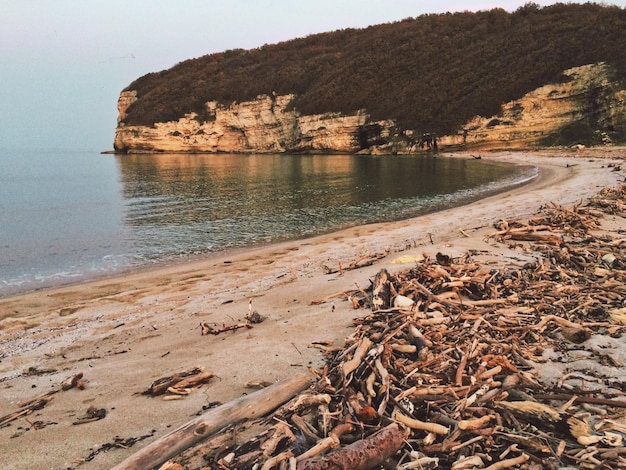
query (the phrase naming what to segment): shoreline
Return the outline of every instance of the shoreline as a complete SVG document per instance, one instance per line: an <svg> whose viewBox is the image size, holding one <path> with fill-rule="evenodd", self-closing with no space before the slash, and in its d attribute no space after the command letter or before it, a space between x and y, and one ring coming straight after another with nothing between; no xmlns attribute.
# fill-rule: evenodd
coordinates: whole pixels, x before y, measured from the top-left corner
<svg viewBox="0 0 626 470"><path fill-rule="evenodd" d="M414 196L411 203L401 203L399 209L376 210L365 213L363 207L357 206L351 217L348 212L331 226L311 227L310 231L300 227L293 227L294 233L260 230L250 227L250 234L246 236L222 237L218 235L216 244L208 241L205 251L199 245L194 247L195 253L187 253L185 248L180 246L166 246L161 255L151 255L149 247L140 245L135 251L128 246L118 249L123 243L119 240L120 233L130 230L126 222L114 232L111 241L111 251L101 253L92 260L88 257L73 260L70 255L72 251L87 253L88 245L74 245L71 239L59 250L60 256L56 256L56 244L51 244L48 250L55 254L38 266L26 256L24 261L29 269L21 270L9 258L4 282L0 282L0 299L118 277L145 271L159 270L174 265L210 259L223 254L238 253L244 250L256 249L284 242L303 240L340 231L350 227L403 220L468 203L469 197L473 201L517 187L536 177L537 168L533 166L515 169L516 165L504 164L509 170L517 172L514 176L484 183L472 189L459 188L451 194L436 194L428 196ZM454 160L466 163L475 159L465 154L453 154L443 153L437 156L430 154L416 157L445 161ZM380 157L363 156L367 160L378 159L395 160L392 156ZM129 236L133 241L130 245L138 244L139 236ZM228 233L228 228L219 221L222 231ZM26 246L16 246L16 251L26 250ZM74 267L66 264L71 261L75 261ZM385 204L383 199L374 204ZM496 168L498 162L491 160ZM43 246L43 240L36 243ZM43 252L39 258L46 258ZM116 260L111 263L107 259Z"/></svg>
<svg viewBox="0 0 626 470"><path fill-rule="evenodd" d="M115 280L140 276L149 276L160 271L185 270L191 266L215 261L220 262L226 262L231 258L243 257L245 252L271 250L273 246L279 249L281 245L296 243L306 243L312 239L327 237L363 227L401 224L407 221L430 216L434 214L464 206L464 205L399 220L371 223L343 228L311 236L307 236L245 247L232 247L222 251L199 254L188 258L177 260L162 260L149 264L124 267L112 272L92 275L79 276L64 281L60 280L49 285L27 289L20 291L0 294L0 303L18 297L44 295L48 292L74 288L80 286L91 286ZM471 204L499 196L513 191L522 190L525 186L537 183L543 176L537 175L529 181L515 184L508 188L478 200L468 203ZM494 151L484 157L487 159L500 160L503 155L506 159L509 154L524 154L525 152L511 151ZM445 157L465 158L468 154L461 152L445 154ZM527 163L516 161L509 161L508 163L519 163L524 165ZM0 321L4 318L0 312ZM544 173L550 169L543 168Z"/></svg>
<svg viewBox="0 0 626 470"><path fill-rule="evenodd" d="M165 260L157 261L152 264L125 267L117 271L98 275L78 277L65 282L60 281L51 285L0 295L0 306L16 298L28 297L42 299L48 296L58 297L65 292L69 293L83 285L87 290L104 288L108 285L119 282L126 284L157 276L161 273L173 274L202 268L206 265L217 266L221 263L226 264L251 256L256 253L263 257L266 252L281 250L283 246L296 244L307 245L329 237L342 236L348 237L370 227L388 227L392 232L395 225L403 225L410 221L457 209L468 204L464 204L450 208L399 220L378 222L347 227L311 236L307 236L245 247L233 247L222 251L199 254L182 260ZM524 191L526 186L536 184L542 180L550 170L547 166L543 171L544 175L539 174L526 181L514 184L506 189L469 203L473 204L518 191ZM444 157L464 158L465 154L461 152L448 154ZM495 157L491 156L491 160L499 160L498 155L512 153L497 151ZM514 161L508 163L526 165L526 163ZM0 309L0 321L6 318ZM521 153L514 150L513 154ZM397 246L393 249L398 250Z"/></svg>
<svg viewBox="0 0 626 470"><path fill-rule="evenodd" d="M623 174L606 166L610 163L624 163L626 148L487 153L482 157L539 166L540 176L527 184L463 206L405 220L364 225L306 239L285 242L99 280L0 298L0 348L0 417L16 410L19 402L46 392L74 373L84 372L85 390L72 389L55 395L54 401L28 419L55 422L35 431L22 419L0 429L0 452L17 468L73 468L94 449L119 437L151 436L131 448L102 452L79 468L109 468L148 443L181 424L212 401L227 402L249 392L246 382L273 382L323 363L323 355L309 344L319 341L342 342L355 317L364 314L336 293L362 286L383 267L395 272L408 266L392 262L403 256L434 255L440 251L455 257L474 249L495 265L525 262L519 252L511 253L485 239L499 219L526 218L548 203L570 206L624 180ZM182 400L167 402L138 395L158 378L198 365L216 373L216 378ZM201 336L200 322L226 326L241 321L251 308L268 319L254 327L212 336ZM105 419L79 426L70 424L92 405L109 410ZM344 269L359 258L381 254L381 259L355 270ZM323 266L337 270L340 263L344 270L327 275ZM312 305L313 300L326 298L330 301ZM23 374L26 369L44 372Z"/></svg>

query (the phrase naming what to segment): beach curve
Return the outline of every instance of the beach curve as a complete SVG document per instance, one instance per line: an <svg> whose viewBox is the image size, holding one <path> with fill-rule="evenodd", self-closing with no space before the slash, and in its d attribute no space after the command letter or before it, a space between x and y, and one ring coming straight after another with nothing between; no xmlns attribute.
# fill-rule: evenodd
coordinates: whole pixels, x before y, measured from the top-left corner
<svg viewBox="0 0 626 470"><path fill-rule="evenodd" d="M440 251L455 257L468 250L482 251L496 263L522 262L484 238L496 220L528 217L545 204L573 205L623 180L623 174L612 170L611 163L623 163L626 153L622 147L584 150L545 150L533 152L495 152L481 156L507 162L537 165L540 169L539 177L530 183L467 205L407 220L355 227L312 238L222 254L202 260L132 273L127 275L0 299L0 389L0 417L15 410L18 402L47 391L75 372L84 372L86 389L62 392L40 413L40 418L57 423L35 431L23 431L24 422L0 429L0 450L16 468L66 468L74 466L94 448L119 437L146 436L145 444L185 421L209 402L227 402L247 392L246 382L272 382L322 363L322 354L308 345L317 341L341 342L348 333L352 318L360 314L342 296L313 306L311 302L363 285L381 268L400 269L391 262L402 255L433 255ZM181 401L165 402L137 395L157 378L198 365L215 372L218 378ZM252 308L268 318L259 325L215 336L201 336L201 322L219 325L239 323ZM108 468L134 452L137 447L100 453L91 461L82 463L80 468ZM82 415L91 404L109 410L106 419L81 426L71 426L72 417ZM383 254L380 260L359 269L326 274L325 267L334 270L373 254ZM30 368L48 373L23 373Z"/></svg>

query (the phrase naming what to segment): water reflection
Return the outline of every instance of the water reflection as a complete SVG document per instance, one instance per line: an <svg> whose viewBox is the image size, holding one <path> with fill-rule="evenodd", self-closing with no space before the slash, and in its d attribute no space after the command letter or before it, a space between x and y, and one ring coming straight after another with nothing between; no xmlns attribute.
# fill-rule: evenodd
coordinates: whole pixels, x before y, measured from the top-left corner
<svg viewBox="0 0 626 470"><path fill-rule="evenodd" d="M427 156L404 156L380 157L345 155L245 155L213 154L177 155L127 155L117 157L125 202L124 222L131 230L131 242L136 246L138 257L157 258L225 249L319 233L351 225L404 218L477 199L527 175L528 170L484 161Z"/></svg>

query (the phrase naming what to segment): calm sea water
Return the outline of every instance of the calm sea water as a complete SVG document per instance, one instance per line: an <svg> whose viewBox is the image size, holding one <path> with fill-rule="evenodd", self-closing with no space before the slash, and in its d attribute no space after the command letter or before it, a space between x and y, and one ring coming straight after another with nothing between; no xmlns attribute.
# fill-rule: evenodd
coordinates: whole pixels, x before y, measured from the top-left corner
<svg viewBox="0 0 626 470"><path fill-rule="evenodd" d="M172 261L233 248L304 237L360 224L401 219L466 203L528 180L536 175L536 168L523 168L464 158L436 157L431 155L378 157L343 155L102 155L96 152L22 151L2 151L0 157L0 296L106 275L154 263Z"/></svg>

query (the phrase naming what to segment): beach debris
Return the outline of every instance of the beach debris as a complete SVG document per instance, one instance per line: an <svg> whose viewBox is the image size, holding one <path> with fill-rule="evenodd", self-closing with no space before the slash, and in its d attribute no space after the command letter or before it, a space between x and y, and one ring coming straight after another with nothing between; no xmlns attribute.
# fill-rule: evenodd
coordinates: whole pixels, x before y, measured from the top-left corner
<svg viewBox="0 0 626 470"><path fill-rule="evenodd" d="M254 310L254 311L247 316L246 315L246 320L251 324L258 324L264 321L267 317L265 316L260 315L258 311Z"/></svg>
<svg viewBox="0 0 626 470"><path fill-rule="evenodd" d="M152 430L150 433L135 437L124 438L116 436L112 442L108 442L97 447L84 458L76 458L73 463L77 465L94 460L98 454L114 449L127 449L134 446L136 443L154 436L157 430Z"/></svg>
<svg viewBox="0 0 626 470"><path fill-rule="evenodd" d="M472 251L456 258L443 253L416 261L401 273L381 269L366 288L360 286L311 303L343 298L361 312L343 346L321 341L312 345L322 350L326 361L322 368L309 367L316 381L259 421L240 421L235 432L231 427L167 459L187 470L205 468L234 469L310 469L351 468L448 469L626 468L626 387L620 369L626 359L612 344L623 341L626 330L626 283L624 230L626 211L626 185L604 190L586 203L567 208L548 203L533 219L523 223L516 220L501 221L488 239L507 244L510 249L533 254L525 264L507 263L500 267L480 262ZM601 222L610 215L612 229L604 229ZM209 444L222 437L220 446Z"/></svg>
<svg viewBox="0 0 626 470"><path fill-rule="evenodd" d="M36 411L45 407L49 402L53 400L55 394L62 391L66 391L73 388L84 389L83 374L84 373L80 372L62 381L60 385L45 393L30 399L28 399L18 403L19 410L4 416L0 417L0 427L3 427L15 420L29 415Z"/></svg>
<svg viewBox="0 0 626 470"><path fill-rule="evenodd" d="M258 324L263 322L267 317L265 316L260 315L258 311L252 309L252 298L249 298L248 312L245 317L246 321L252 324Z"/></svg>
<svg viewBox="0 0 626 470"><path fill-rule="evenodd" d="M420 255L404 255L394 259L389 263L393 264L414 264L422 262L426 260L427 256L424 254Z"/></svg>
<svg viewBox="0 0 626 470"><path fill-rule="evenodd" d="M202 336L210 335L217 335L225 332L237 330L243 328L251 329L253 324L257 324L262 322L268 317L260 315L257 311L252 309L252 298L249 299L248 311L245 317L245 321L243 322L227 325L224 322L221 327L218 327L205 322L200 323L201 332Z"/></svg>
<svg viewBox="0 0 626 470"><path fill-rule="evenodd" d="M39 410L45 407L53 398L52 394L57 392L49 392L46 394L38 397L34 399L30 400L25 404L20 404L20 410L9 414L2 417L0 417L0 427L3 427L7 425L11 422L19 418L27 416L31 414L35 411Z"/></svg>
<svg viewBox="0 0 626 470"><path fill-rule="evenodd" d="M252 328L252 325L250 321L245 321L245 322L228 325L224 324L220 327L215 327L205 322L200 322L201 332L202 336L209 335L217 335L225 332L237 330L241 328Z"/></svg>
<svg viewBox="0 0 626 470"><path fill-rule="evenodd" d="M197 388L209 382L215 375L213 372L205 372L204 366L196 366L187 370L168 376L157 379L141 394L148 395L153 397L158 396L163 396L163 400L167 401L181 399L193 392Z"/></svg>
<svg viewBox="0 0 626 470"><path fill-rule="evenodd" d="M100 420L106 417L107 411L105 408L97 408L92 405L87 410L84 416L78 419L71 424L78 425L92 422Z"/></svg>
<svg viewBox="0 0 626 470"><path fill-rule="evenodd" d="M311 301L311 305L317 305L325 303L335 299L343 297L346 301L350 296L352 292L352 290L347 290L349 291L343 291L329 295L329 296L319 299L315 299Z"/></svg>
<svg viewBox="0 0 626 470"><path fill-rule="evenodd" d="M166 462L172 457L213 435L217 432L233 424L262 417L285 403L311 385L310 379L304 375L295 375L272 385L210 410L144 447L121 463L114 467L114 470L141 470L154 467Z"/></svg>
<svg viewBox="0 0 626 470"><path fill-rule="evenodd" d="M303 454L296 458L297 470L322 470L334 468L341 469L366 470L371 469L385 462L399 451L404 442L405 434L396 423L392 423L387 426L363 439L357 441L344 447L339 447L339 435L331 433L329 437L336 445L332 446L338 448L321 457L312 457L302 458ZM351 424L345 431L352 431Z"/></svg>
<svg viewBox="0 0 626 470"><path fill-rule="evenodd" d="M52 374L58 372L58 370L53 368L47 369L41 369L35 366L30 366L22 372L23 375L28 376L34 376Z"/></svg>
<svg viewBox="0 0 626 470"><path fill-rule="evenodd" d="M249 381L244 384L244 388L253 389L260 389L265 388L271 385L272 383L268 381L262 380L258 380L256 381Z"/></svg>
<svg viewBox="0 0 626 470"><path fill-rule="evenodd" d="M359 257L354 261L345 266L339 261L337 268L329 267L323 264L322 268L326 274L343 273L343 271L352 270L358 269L363 267L373 265L377 261L382 259L386 257L387 253L369 253Z"/></svg>
<svg viewBox="0 0 626 470"><path fill-rule="evenodd" d="M65 380L61 383L61 388L65 391L71 389L75 387L82 390L85 386L83 380L83 373L79 372Z"/></svg>

